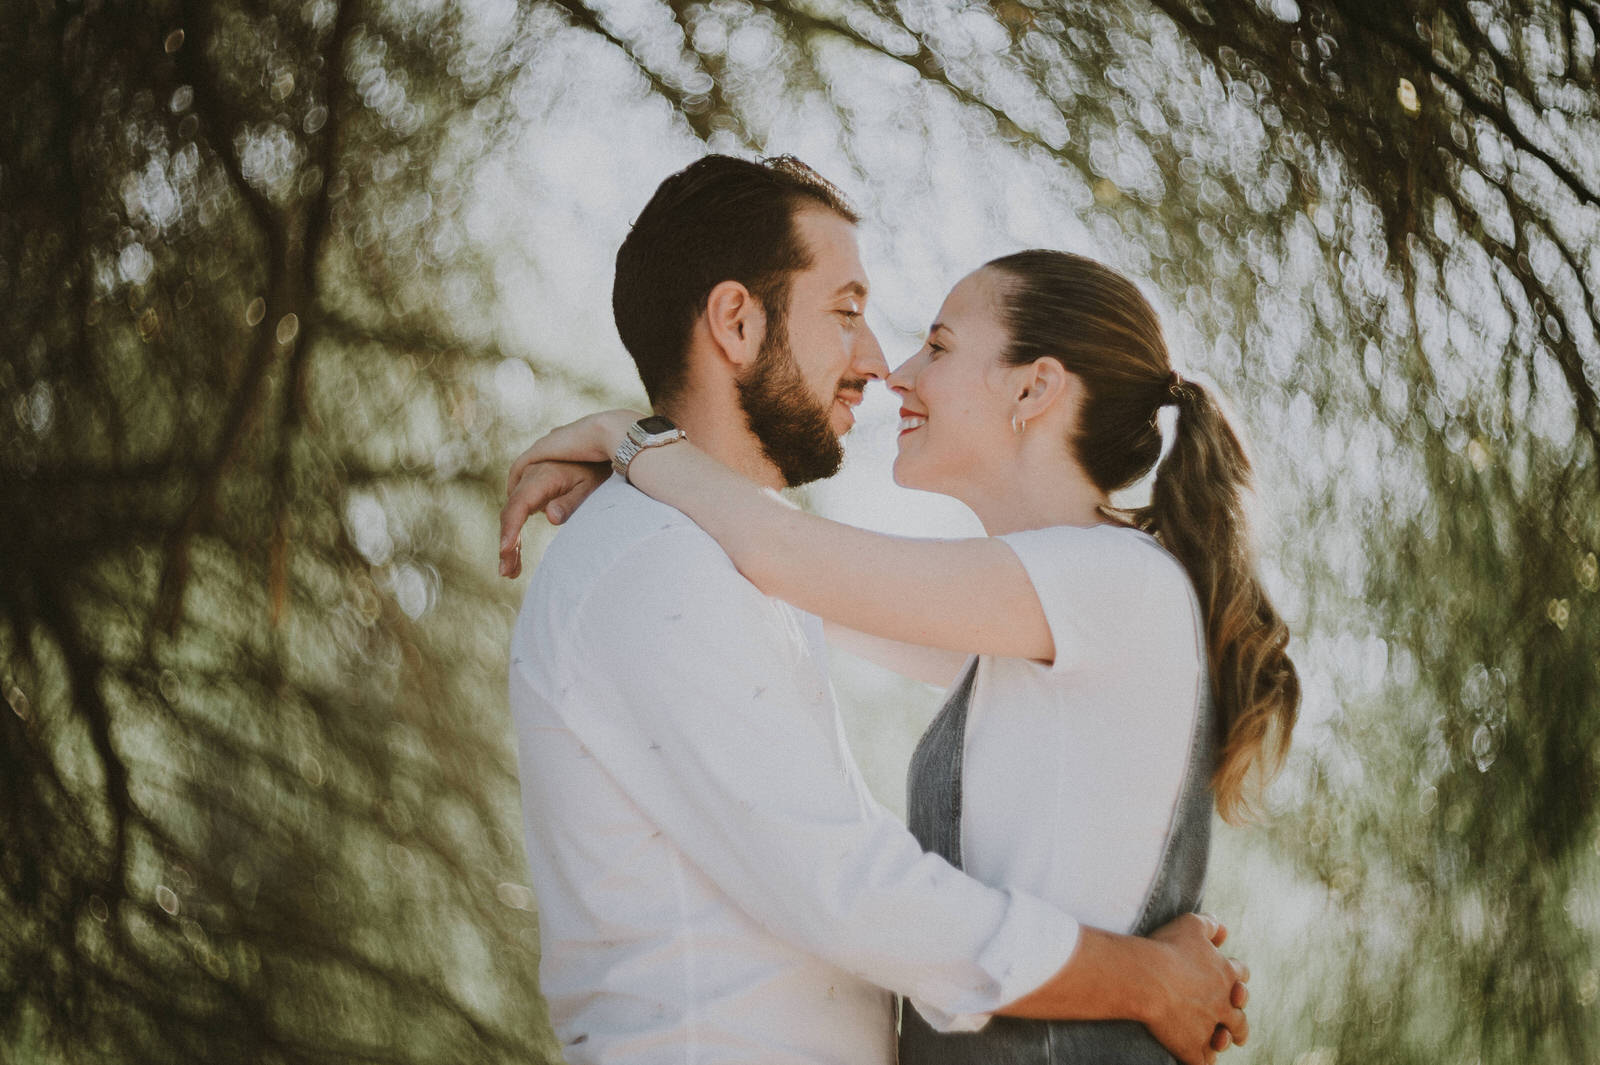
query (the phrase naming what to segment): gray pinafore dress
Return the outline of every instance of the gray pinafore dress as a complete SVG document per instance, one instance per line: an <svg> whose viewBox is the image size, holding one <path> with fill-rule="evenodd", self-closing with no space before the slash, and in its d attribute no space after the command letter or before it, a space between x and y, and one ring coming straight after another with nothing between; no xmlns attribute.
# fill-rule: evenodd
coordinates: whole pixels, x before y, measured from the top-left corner
<svg viewBox="0 0 1600 1065"><path fill-rule="evenodd" d="M996 1016L978 1033L937 1034L907 1002L902 1011L899 1051L899 1065L1176 1065L1176 1060L1139 1023L1130 1021L1043 1021ZM1183 913L1198 911L1206 868L1213 803L1210 780L1216 760L1216 733L1209 677L1203 674L1185 776L1158 870L1131 934L1146 935ZM960 842L963 749L968 709L976 679L978 659L974 659L915 749L908 776L908 825L925 850L939 854L957 868L962 868Z"/></svg>

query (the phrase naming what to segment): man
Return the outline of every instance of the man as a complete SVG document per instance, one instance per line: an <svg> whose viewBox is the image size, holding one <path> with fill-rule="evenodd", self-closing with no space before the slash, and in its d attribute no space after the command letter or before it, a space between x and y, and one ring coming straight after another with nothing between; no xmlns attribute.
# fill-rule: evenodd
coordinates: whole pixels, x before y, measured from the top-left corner
<svg viewBox="0 0 1600 1065"><path fill-rule="evenodd" d="M820 624L746 583L713 540L679 513L584 465L543 464L528 471L503 514L502 574L516 575L516 537L528 512L542 508L567 525L546 551L513 631L510 693L519 746L528 855L541 915L543 991L570 1063L892 1062L895 1050L889 991L905 993L930 1022L947 1031L979 1027L989 1015L1139 1019L1185 1062L1202 1062L1245 1034L1243 972L1214 951L1223 934L1213 921L1187 916L1146 941L1084 928L1036 898L983 886L920 848L904 827L870 797L848 752L828 682ZM869 289L856 246L853 214L834 188L793 159L756 163L710 155L663 182L617 255L615 319L654 406L706 450L752 480L776 489L832 475L866 383L888 374L880 348L861 316Z"/></svg>

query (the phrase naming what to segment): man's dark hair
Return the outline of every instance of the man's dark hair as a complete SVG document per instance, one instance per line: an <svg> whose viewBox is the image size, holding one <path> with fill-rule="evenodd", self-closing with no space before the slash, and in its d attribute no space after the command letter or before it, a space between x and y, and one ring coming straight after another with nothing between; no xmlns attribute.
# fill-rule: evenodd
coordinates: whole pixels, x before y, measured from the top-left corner
<svg viewBox="0 0 1600 1065"><path fill-rule="evenodd" d="M761 302L769 334L782 329L792 275L810 266L810 254L797 233L793 218L803 206L822 206L854 223L859 220L838 189L792 155L754 161L710 154L662 181L618 251L613 294L614 319L621 339L635 361L648 396L657 407L671 400L684 383L689 336L713 287L727 280L739 281Z"/></svg>

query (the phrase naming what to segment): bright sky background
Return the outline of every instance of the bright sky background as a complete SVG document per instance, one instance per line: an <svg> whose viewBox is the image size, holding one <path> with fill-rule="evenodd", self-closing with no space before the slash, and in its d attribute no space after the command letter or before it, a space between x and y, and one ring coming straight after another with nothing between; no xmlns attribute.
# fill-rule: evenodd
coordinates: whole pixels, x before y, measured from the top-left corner
<svg viewBox="0 0 1600 1065"><path fill-rule="evenodd" d="M873 287L868 316L892 367L915 351L946 292L962 275L992 257L1027 247L1061 248L1097 257L1133 276L1161 313L1179 370L1204 372L1207 354L1156 288L1119 257L1120 233L1099 240L1078 217L1093 196L1093 179L1039 153L1006 145L944 92L919 84L902 64L840 48L829 51L831 91L850 119L844 132L832 104L818 93L789 99L766 115L769 154L794 153L840 185L862 212L861 249ZM550 35L529 62L513 96L524 125L481 166L469 235L494 255L494 320L478 324L509 352L527 352L643 402L634 368L616 335L609 304L614 251L660 180L707 150L616 51L592 34L564 31ZM898 488L890 479L899 404L883 385L872 385L847 442L847 465L832 481L806 490L810 503L819 513L869 528L915 535L978 535L982 530L966 507L950 499ZM904 769L911 747L938 702L934 694L842 657L834 669L856 750L875 792L893 808L901 808ZM570 420L586 411L514 365L495 377L504 404L529 422ZM728 47L758 63L777 43L758 27L737 30ZM659 7L618 3L618 33L632 17L648 21ZM1307 706L1306 725L1333 713L1334 702ZM733 142L714 147L739 153Z"/></svg>

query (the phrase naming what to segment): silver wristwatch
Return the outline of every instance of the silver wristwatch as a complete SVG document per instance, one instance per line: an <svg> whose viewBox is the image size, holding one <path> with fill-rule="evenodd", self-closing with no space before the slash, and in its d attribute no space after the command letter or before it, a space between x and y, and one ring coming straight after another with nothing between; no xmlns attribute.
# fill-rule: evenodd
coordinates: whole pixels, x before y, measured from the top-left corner
<svg viewBox="0 0 1600 1065"><path fill-rule="evenodd" d="M629 427L625 438L611 459L615 471L627 479L629 465L642 450L687 439L687 434L668 418L657 414L636 421Z"/></svg>

